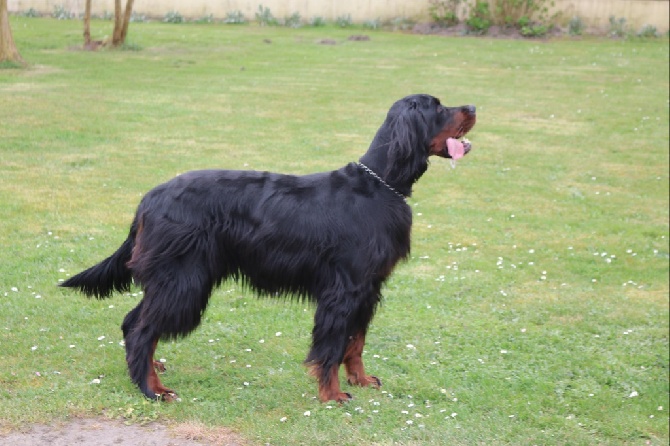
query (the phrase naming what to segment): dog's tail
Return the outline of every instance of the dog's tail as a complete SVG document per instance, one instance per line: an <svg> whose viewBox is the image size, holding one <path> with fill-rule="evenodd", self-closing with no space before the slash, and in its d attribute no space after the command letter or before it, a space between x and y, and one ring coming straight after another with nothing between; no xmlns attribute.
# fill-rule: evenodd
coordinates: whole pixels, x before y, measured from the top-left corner
<svg viewBox="0 0 670 446"><path fill-rule="evenodd" d="M109 297L114 291L121 292L129 291L132 283L132 273L127 263L131 258L136 235L135 224L133 224L128 237L114 254L96 265L89 268L62 282L59 286L64 287L76 288L89 297L95 297L98 299L103 299Z"/></svg>

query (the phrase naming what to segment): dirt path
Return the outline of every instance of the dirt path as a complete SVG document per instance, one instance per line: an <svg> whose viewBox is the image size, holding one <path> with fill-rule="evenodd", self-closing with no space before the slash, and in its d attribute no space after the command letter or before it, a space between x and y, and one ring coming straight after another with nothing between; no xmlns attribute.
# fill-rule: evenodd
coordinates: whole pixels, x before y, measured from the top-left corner
<svg viewBox="0 0 670 446"><path fill-rule="evenodd" d="M77 419L68 423L51 426L41 425L35 425L24 431L5 434L0 433L0 445L17 446L167 446L241 446L245 444L241 437L229 431L222 429L210 429L200 425L184 424L169 428L158 423L152 423L146 426L132 425L128 426L119 421L99 419Z"/></svg>

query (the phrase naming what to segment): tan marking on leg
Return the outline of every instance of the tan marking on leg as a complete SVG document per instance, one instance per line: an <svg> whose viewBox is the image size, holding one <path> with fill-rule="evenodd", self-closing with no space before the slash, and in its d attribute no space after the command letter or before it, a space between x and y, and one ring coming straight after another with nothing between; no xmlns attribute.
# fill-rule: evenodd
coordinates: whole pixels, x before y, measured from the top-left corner
<svg viewBox="0 0 670 446"><path fill-rule="evenodd" d="M333 401L340 403L348 401L352 398L351 394L343 392L341 390L339 382L339 365L333 366L330 370L328 374L329 375L327 383L322 382L321 377L322 369L320 365L312 365L310 368L310 374L316 377L319 382L319 397L322 402Z"/></svg>
<svg viewBox="0 0 670 446"><path fill-rule="evenodd" d="M172 390L165 387L161 382L154 367L156 362L153 358L158 342L157 338L153 343L151 355L149 357L149 365L147 379L147 384L150 390L161 399L167 402L169 402L177 399L177 394Z"/></svg>
<svg viewBox="0 0 670 446"><path fill-rule="evenodd" d="M365 342L365 335L361 333L351 337L345 353L343 362L346 371L348 384L364 387L370 385L376 388L381 387L381 382L377 377L366 375L362 358L362 354Z"/></svg>
<svg viewBox="0 0 670 446"><path fill-rule="evenodd" d="M156 371L160 373L164 373L166 371L166 367L165 366L162 362L155 360L155 356L156 355L152 354L152 363L153 367ZM155 340L153 344L152 351L154 354L157 346L158 340Z"/></svg>

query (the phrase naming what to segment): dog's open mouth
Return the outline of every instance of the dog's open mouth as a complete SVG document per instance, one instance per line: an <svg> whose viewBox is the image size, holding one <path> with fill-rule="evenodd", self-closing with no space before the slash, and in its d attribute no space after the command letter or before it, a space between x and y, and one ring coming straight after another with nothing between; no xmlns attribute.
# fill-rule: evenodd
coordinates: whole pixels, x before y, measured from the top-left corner
<svg viewBox="0 0 670 446"><path fill-rule="evenodd" d="M454 117L448 120L445 126L431 141L430 148L430 154L445 158L450 159L453 165L458 160L462 158L471 151L473 147L469 140L465 137L474 126L476 121L475 106L462 106Z"/></svg>
<svg viewBox="0 0 670 446"><path fill-rule="evenodd" d="M451 159L453 165L458 160L462 158L472 150L472 144L465 136L474 125L474 119L466 124L460 126L455 134L450 135L445 139L439 140L435 140L435 143L439 144L443 147L438 153L440 156Z"/></svg>
<svg viewBox="0 0 670 446"><path fill-rule="evenodd" d="M461 158L470 151L472 146L470 142L467 138L463 138L459 140L455 138L448 138L446 141L446 147L448 155L453 161L457 160Z"/></svg>

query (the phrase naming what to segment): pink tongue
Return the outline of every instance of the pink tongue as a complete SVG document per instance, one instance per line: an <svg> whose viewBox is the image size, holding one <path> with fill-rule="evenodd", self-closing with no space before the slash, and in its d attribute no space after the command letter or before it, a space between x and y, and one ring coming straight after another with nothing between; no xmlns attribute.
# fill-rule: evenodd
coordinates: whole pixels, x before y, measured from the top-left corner
<svg viewBox="0 0 670 446"><path fill-rule="evenodd" d="M449 155L454 160L460 159L465 155L465 151L464 146L460 141L453 138L448 138L446 142Z"/></svg>

